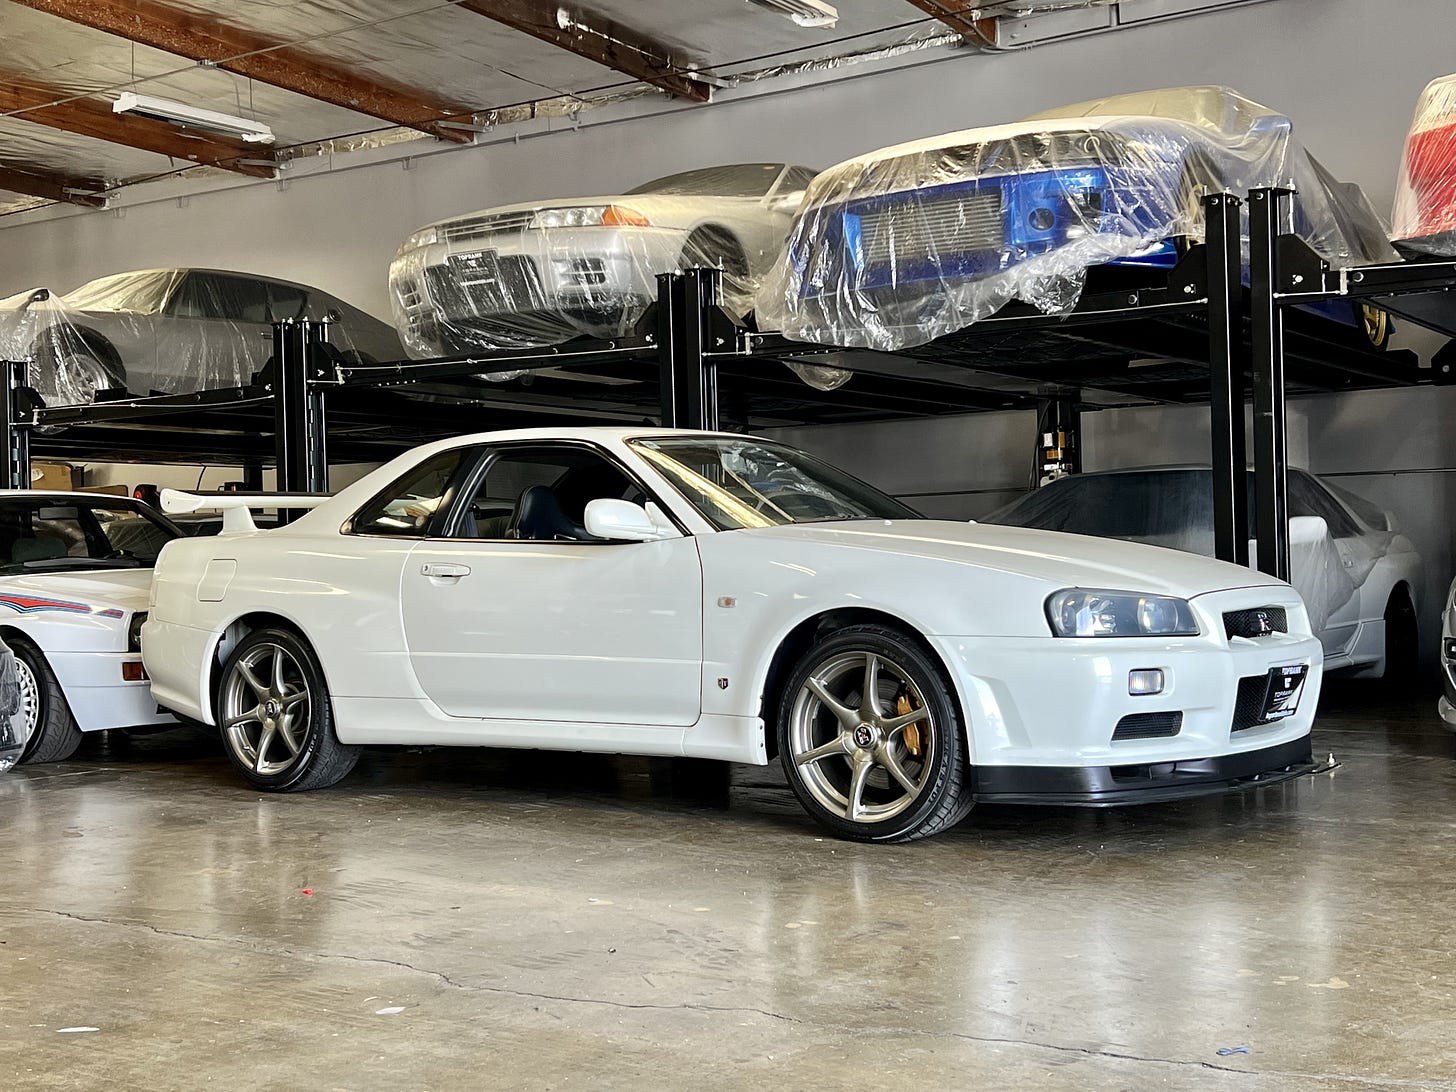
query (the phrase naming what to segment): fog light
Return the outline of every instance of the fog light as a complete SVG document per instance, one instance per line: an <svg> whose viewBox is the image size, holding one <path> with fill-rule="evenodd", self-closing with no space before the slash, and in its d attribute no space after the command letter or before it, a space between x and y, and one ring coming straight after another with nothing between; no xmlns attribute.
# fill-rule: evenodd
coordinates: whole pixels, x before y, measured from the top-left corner
<svg viewBox="0 0 1456 1092"><path fill-rule="evenodd" d="M1132 696L1156 695L1162 693L1165 685L1164 672L1160 669L1137 669L1129 672L1128 681L1128 693Z"/></svg>
<svg viewBox="0 0 1456 1092"><path fill-rule="evenodd" d="M1042 207L1033 210L1029 215L1028 220L1031 227L1038 231L1047 231L1056 223L1055 213L1049 208Z"/></svg>
<svg viewBox="0 0 1456 1092"><path fill-rule="evenodd" d="M1445 658L1449 661L1456 661L1456 639L1448 638L1444 641L1444 648Z"/></svg>
<svg viewBox="0 0 1456 1092"><path fill-rule="evenodd" d="M122 664L122 676L124 681L131 682L141 682L149 680L142 661L129 661Z"/></svg>

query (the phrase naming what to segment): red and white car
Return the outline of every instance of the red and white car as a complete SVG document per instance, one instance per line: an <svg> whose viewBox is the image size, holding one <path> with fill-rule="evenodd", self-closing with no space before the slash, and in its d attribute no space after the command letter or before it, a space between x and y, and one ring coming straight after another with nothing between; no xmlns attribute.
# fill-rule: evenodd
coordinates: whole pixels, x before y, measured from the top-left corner
<svg viewBox="0 0 1456 1092"><path fill-rule="evenodd" d="M1393 217L1393 239L1400 245L1408 249L1445 257L1456 257L1456 74L1436 79L1428 85L1420 98L1405 148Z"/></svg>

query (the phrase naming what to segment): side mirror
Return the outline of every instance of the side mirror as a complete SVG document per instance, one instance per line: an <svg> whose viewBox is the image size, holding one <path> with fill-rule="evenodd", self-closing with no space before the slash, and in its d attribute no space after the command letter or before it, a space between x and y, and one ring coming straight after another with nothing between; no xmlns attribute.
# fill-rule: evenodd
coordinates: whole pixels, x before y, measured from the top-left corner
<svg viewBox="0 0 1456 1092"><path fill-rule="evenodd" d="M675 537L677 533L661 524L643 507L622 499L601 498L590 501L586 506L584 516L585 528L590 535L606 540L643 542Z"/></svg>
<svg viewBox="0 0 1456 1092"><path fill-rule="evenodd" d="M1290 543L1308 543L1317 542L1328 536L1329 530L1327 522L1322 516L1298 516L1290 518L1288 523Z"/></svg>

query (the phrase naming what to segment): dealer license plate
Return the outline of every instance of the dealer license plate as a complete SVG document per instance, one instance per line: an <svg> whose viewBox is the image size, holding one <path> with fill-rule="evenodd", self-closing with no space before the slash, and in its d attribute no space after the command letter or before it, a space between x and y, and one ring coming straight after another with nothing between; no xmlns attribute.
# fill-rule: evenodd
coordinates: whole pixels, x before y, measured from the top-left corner
<svg viewBox="0 0 1456 1092"><path fill-rule="evenodd" d="M1308 674L1308 665L1293 665L1270 669L1268 687L1262 719L1267 723L1289 717L1296 712Z"/></svg>

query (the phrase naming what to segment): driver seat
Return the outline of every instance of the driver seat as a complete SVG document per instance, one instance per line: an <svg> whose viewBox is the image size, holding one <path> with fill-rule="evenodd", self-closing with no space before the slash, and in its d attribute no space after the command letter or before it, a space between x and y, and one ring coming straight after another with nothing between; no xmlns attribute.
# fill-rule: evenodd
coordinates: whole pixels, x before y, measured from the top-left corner
<svg viewBox="0 0 1456 1092"><path fill-rule="evenodd" d="M584 529L572 523L567 517L551 488L543 484L528 487L518 498L510 522L507 537L525 540L549 541L556 540L580 540L587 537Z"/></svg>

